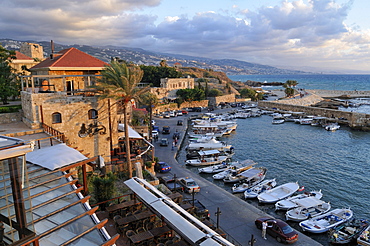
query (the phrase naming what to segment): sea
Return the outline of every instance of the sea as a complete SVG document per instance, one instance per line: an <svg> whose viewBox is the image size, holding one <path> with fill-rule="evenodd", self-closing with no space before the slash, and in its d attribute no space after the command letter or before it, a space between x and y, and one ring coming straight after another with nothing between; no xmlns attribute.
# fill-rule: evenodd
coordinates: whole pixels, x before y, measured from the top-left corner
<svg viewBox="0 0 370 246"><path fill-rule="evenodd" d="M334 132L327 131L320 127L315 127L308 125L301 125L291 122L275 125L271 124L272 116L264 115L260 117L243 119L237 119L238 128L230 135L221 139L235 147L235 154L232 160L239 161L251 159L268 169L266 179L276 178L279 185L288 182L297 182L307 191L321 190L323 194L322 200L326 201L331 203L332 208L352 208L355 217L370 220L370 211L369 207L370 201L370 132L356 131L344 126ZM370 90L370 75L260 75L228 76L233 80L245 81L250 80L262 82L284 82L289 79L298 81L298 87L307 89L344 90ZM249 203L277 218L285 219L284 212L275 211L274 205L261 205L255 200L245 200ZM327 234L306 234L324 245L329 245ZM213 180L212 175L202 175L202 177L231 192L231 186L219 181ZM184 165L186 152L183 147L178 156L179 163ZM297 223L288 222L295 230L301 231ZM199 173L195 167L186 167L195 173ZM237 194L241 200L243 195Z"/></svg>

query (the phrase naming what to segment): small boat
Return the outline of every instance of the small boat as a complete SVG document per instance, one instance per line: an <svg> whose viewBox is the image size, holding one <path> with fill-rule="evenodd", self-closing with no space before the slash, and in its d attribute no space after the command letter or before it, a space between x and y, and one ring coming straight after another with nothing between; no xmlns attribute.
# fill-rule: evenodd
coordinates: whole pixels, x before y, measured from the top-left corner
<svg viewBox="0 0 370 246"><path fill-rule="evenodd" d="M274 203L278 201L288 197L295 193L299 188L299 186L297 182L289 182L291 183L286 183L282 185L276 187L272 189L266 191L258 195L257 197L260 203Z"/></svg>
<svg viewBox="0 0 370 246"><path fill-rule="evenodd" d="M223 179L224 183L235 183L244 180L248 180L253 178L257 176L264 176L267 170L265 167L253 167L249 169L239 173L239 174L235 172L232 172Z"/></svg>
<svg viewBox="0 0 370 246"><path fill-rule="evenodd" d="M227 162L223 162L223 163L216 165L209 166L207 167L199 168L198 171L200 173L205 173L212 174L221 172L226 170L230 168L231 165L226 163Z"/></svg>
<svg viewBox="0 0 370 246"><path fill-rule="evenodd" d="M219 164L223 162L226 162L232 156L226 155L228 156L223 156L207 157L203 157L199 159L191 159L186 161L186 165L195 166L206 166Z"/></svg>
<svg viewBox="0 0 370 246"><path fill-rule="evenodd" d="M327 212L331 209L331 206L329 202L325 202L321 200L314 197L306 197L308 198L299 199L301 200L297 201L298 207L291 209L286 212L286 220L296 221L297 222L305 220L316 217Z"/></svg>
<svg viewBox="0 0 370 246"><path fill-rule="evenodd" d="M333 123L325 126L325 130L330 131L335 131L339 129L340 127L341 126L336 123Z"/></svg>
<svg viewBox="0 0 370 246"><path fill-rule="evenodd" d="M247 189L244 193L244 198L247 199L256 198L258 195L259 194L267 190L269 190L273 188L277 185L276 179L268 179L270 180L265 180L260 183L257 185Z"/></svg>
<svg viewBox="0 0 370 246"><path fill-rule="evenodd" d="M329 242L332 244L346 244L355 243L356 241L359 237L365 230L370 225L369 221L363 219L359 219L353 218L352 219L330 230L329 231Z"/></svg>
<svg viewBox="0 0 370 246"><path fill-rule="evenodd" d="M313 218L305 220L299 223L299 225L303 231L305 231L313 233L322 233L328 231L328 230L337 226L349 220L353 217L353 211L349 209L335 209L328 212Z"/></svg>
<svg viewBox="0 0 370 246"><path fill-rule="evenodd" d="M357 239L357 244L360 245L366 246L370 246L370 224L369 226L364 229L364 230Z"/></svg>
<svg viewBox="0 0 370 246"><path fill-rule="evenodd" d="M252 173L252 175L243 181L243 183L239 184L234 184L234 186L232 188L232 193L238 193L243 192L249 188L250 188L262 182L264 179L265 178L267 169L266 168L264 172L256 172L254 176Z"/></svg>
<svg viewBox="0 0 370 246"><path fill-rule="evenodd" d="M235 172L239 173L249 169L253 166L257 164L252 160L246 160L240 163L238 162L231 163L231 167L228 169L219 173L212 175L213 179L218 180L223 179L227 176L233 172Z"/></svg>
<svg viewBox="0 0 370 246"><path fill-rule="evenodd" d="M272 124L281 124L285 122L285 120L283 116L281 115L279 116L277 116L273 117L272 122Z"/></svg>
<svg viewBox="0 0 370 246"><path fill-rule="evenodd" d="M281 200L276 203L275 204L275 210L287 210L292 209L299 206L296 201L297 201L304 198L310 197L314 197L318 199L320 199L322 198L322 194L321 189L320 191L316 191L306 192Z"/></svg>

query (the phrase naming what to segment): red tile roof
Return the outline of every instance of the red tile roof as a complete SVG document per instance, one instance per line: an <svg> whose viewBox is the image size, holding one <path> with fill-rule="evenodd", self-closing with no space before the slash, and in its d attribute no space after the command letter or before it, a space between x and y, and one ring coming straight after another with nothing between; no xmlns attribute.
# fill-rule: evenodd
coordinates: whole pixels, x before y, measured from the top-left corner
<svg viewBox="0 0 370 246"><path fill-rule="evenodd" d="M102 68L108 64L94 57L75 48L69 48L61 51L53 55L53 59L49 58L31 68L31 69L46 68Z"/></svg>
<svg viewBox="0 0 370 246"><path fill-rule="evenodd" d="M15 55L17 60L32 60L34 59L18 51L15 51Z"/></svg>

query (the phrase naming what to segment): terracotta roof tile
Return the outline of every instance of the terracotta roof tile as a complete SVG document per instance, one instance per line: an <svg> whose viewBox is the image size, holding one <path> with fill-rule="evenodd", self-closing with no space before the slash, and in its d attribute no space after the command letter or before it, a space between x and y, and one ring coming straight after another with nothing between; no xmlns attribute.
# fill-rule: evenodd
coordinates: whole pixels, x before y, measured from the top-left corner
<svg viewBox="0 0 370 246"><path fill-rule="evenodd" d="M42 68L59 68L57 67L65 68L69 68L67 67L74 68L84 68L89 67L102 68L108 64L94 57L75 48L69 48L61 51L53 55L53 59L49 58L31 68L31 69Z"/></svg>
<svg viewBox="0 0 370 246"><path fill-rule="evenodd" d="M34 59L18 51L15 51L15 55L17 60L32 60Z"/></svg>

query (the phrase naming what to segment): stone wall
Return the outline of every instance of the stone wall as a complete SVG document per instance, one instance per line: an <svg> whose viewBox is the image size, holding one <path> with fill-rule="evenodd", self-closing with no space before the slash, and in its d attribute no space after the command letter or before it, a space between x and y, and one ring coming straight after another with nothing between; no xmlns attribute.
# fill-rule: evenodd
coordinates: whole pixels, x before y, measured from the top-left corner
<svg viewBox="0 0 370 246"><path fill-rule="evenodd" d="M356 91L358 90L348 91L330 90L320 90L314 89L316 90L306 90L307 92L318 95L318 96L331 98L334 97L338 97L344 95L348 95L351 97L370 97L370 91Z"/></svg>
<svg viewBox="0 0 370 246"><path fill-rule="evenodd" d="M65 93L32 93L22 92L22 107L24 110L24 115L23 122L34 129L37 127L39 128L41 122L65 134L67 142L70 146L75 147L84 154L89 154L89 157L101 155L106 162L110 161L110 143L113 148L118 146L118 138L117 109L109 99L102 100L98 100L97 97L70 96ZM83 124L88 128L90 124L96 123L100 131L95 134L91 134L81 137L79 132ZM62 119L61 123L53 123L53 113L60 113ZM97 110L98 114L97 120L90 118L88 112L92 109ZM111 121L109 121L109 115L111 115Z"/></svg>
<svg viewBox="0 0 370 246"><path fill-rule="evenodd" d="M208 107L209 101L207 100L202 100L200 101L184 102L178 107L177 103L172 103L155 107L153 112L156 113L161 113L166 111L175 110L179 110L183 108L198 107Z"/></svg>
<svg viewBox="0 0 370 246"><path fill-rule="evenodd" d="M217 106L220 104L218 103L225 102L231 103L235 102L235 94L227 94L229 95L225 95L216 97L211 97L207 98L209 101L209 105L212 106Z"/></svg>
<svg viewBox="0 0 370 246"><path fill-rule="evenodd" d="M16 122L20 122L22 119L23 113L21 112L17 112L13 113L1 113L0 116L0 124L7 124Z"/></svg>

